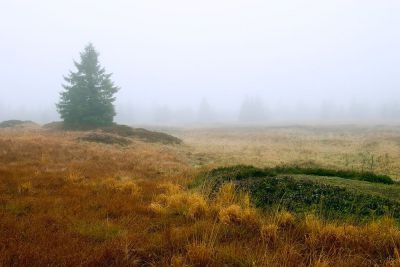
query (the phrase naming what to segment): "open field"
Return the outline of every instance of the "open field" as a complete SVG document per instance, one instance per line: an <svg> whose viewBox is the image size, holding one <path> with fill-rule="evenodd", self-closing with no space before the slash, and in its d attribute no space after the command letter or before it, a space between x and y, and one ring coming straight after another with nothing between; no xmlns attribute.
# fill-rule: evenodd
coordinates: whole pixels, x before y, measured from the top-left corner
<svg viewBox="0 0 400 267"><path fill-rule="evenodd" d="M303 126L281 127L249 127L196 129L176 130L175 134L184 139L186 144L190 145L190 153L197 153L198 158L201 163L218 165L248 164L263 167L267 166L271 167L281 164L301 164L313 163L326 167L346 169L367 170L390 175L400 180L400 127L390 126L365 126L345 125L343 126Z"/></svg>
<svg viewBox="0 0 400 267"><path fill-rule="evenodd" d="M183 140L183 144L158 144L135 140L126 145L85 142L80 137L85 133L40 130L0 129L0 266L400 266L400 230L397 221L387 217L373 218L368 222L350 224L339 220L326 220L311 213L301 215L283 210L263 211L255 207L247 193L235 191L233 183L223 184L214 198L209 198L202 186L190 187L198 175L215 167L240 163L271 167L280 164L314 164L337 169L367 170L400 178L400 127L363 128L351 126L327 128L291 127L282 128L178 129L169 131ZM315 181L399 201L400 189L398 184L388 185L339 178L296 175L295 179Z"/></svg>

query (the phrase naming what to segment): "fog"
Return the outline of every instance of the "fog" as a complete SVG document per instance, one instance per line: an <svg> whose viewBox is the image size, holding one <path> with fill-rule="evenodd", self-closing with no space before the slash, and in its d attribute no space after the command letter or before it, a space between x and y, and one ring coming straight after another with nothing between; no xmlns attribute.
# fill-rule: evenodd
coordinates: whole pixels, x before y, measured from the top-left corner
<svg viewBox="0 0 400 267"><path fill-rule="evenodd" d="M0 120L13 119L35 120L42 123L59 120L55 105L58 100L64 75L74 69L73 60L79 60L79 52L91 41L100 53L100 61L121 89L117 94L116 108L117 114L116 121L129 124L150 124L181 125L231 123L263 123L344 122L397 122L400 117L400 0L334 0L330 1L312 0L307 1L229 0L171 0L121 1L65 0L9 1L1 0L0 8Z"/></svg>

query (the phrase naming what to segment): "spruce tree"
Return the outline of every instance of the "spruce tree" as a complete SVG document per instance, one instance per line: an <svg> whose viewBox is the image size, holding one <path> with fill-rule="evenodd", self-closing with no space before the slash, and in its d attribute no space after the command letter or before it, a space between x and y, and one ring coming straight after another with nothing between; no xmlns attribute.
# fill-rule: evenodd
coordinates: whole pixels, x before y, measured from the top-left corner
<svg viewBox="0 0 400 267"><path fill-rule="evenodd" d="M60 94L60 100L56 105L61 117L64 121L65 128L93 128L111 125L116 114L113 103L115 100L114 94L120 89L110 80L111 74L107 74L104 68L100 66L98 59L98 53L92 44L88 44L80 55L80 62L73 62L77 69L76 73L71 71L69 75L63 78L66 82L63 86L64 90Z"/></svg>

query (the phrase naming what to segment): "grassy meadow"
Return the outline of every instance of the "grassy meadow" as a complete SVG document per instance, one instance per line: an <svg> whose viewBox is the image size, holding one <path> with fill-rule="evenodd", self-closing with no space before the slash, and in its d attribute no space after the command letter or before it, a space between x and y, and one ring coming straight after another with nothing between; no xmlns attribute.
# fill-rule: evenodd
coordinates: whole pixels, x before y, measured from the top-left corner
<svg viewBox="0 0 400 267"><path fill-rule="evenodd" d="M295 192L287 198L305 208L311 200L319 204L314 192L340 192L342 196L351 198L350 208L357 205L373 210L375 205L396 210L400 204L400 128L392 126L367 127L361 126L299 127L248 127L201 129L167 129L169 133L183 140L182 144L167 144L134 138L128 142L113 144L90 142L83 138L84 132L72 132L39 128L31 129L0 128L0 266L320 266L400 266L400 235L399 220L391 213L361 219L328 218L313 210L290 209L283 205L261 206L272 197L282 197L281 192ZM229 173L210 195L210 184L205 181L199 183L199 177L216 178L214 169L238 164L251 165L262 168L286 165L307 166L389 175L394 181L393 185L336 177L296 174L280 174L273 178L253 173L239 180ZM299 184L307 198L301 199L295 194ZM365 201L376 200L365 207Z"/></svg>

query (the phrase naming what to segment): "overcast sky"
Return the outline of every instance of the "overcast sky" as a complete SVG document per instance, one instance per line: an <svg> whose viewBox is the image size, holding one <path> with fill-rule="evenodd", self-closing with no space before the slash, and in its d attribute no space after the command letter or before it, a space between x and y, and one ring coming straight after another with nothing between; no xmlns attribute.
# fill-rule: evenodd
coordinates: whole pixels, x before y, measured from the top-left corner
<svg viewBox="0 0 400 267"><path fill-rule="evenodd" d="M165 106L196 109L204 97L212 106L228 110L237 109L246 96L261 98L270 107L305 105L315 107L327 102L345 106L350 103L379 104L394 101L400 98L400 0L333 0L329 1L313 0L275 0L203 0L199 1L183 0L104 1L98 0L0 0L0 112L7 109L44 110L54 110L61 88L62 76L73 70L73 60L79 59L79 53L88 42L92 42L100 53L100 61L107 71L113 73L113 81L122 88L118 94L117 109L121 107L144 107Z"/></svg>

